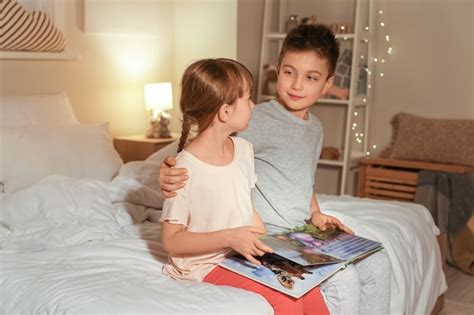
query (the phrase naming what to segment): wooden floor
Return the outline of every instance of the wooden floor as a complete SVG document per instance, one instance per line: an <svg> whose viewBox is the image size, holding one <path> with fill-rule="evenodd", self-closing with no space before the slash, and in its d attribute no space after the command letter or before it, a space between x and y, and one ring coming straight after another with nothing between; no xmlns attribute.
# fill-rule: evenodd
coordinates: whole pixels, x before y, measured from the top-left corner
<svg viewBox="0 0 474 315"><path fill-rule="evenodd" d="M445 297L445 305L443 311L441 311L440 315L470 315L474 314L474 276L470 276L448 265L447 268L446 275L448 287Z"/></svg>

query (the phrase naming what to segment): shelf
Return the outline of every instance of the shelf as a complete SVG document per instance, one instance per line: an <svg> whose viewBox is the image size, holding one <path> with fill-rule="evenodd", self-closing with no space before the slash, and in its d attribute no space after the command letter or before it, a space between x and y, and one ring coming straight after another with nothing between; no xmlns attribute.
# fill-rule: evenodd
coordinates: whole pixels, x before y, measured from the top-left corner
<svg viewBox="0 0 474 315"><path fill-rule="evenodd" d="M273 33L269 33L265 34L265 38L268 39L281 40L285 39L285 38L287 34L285 33L279 33L275 32ZM336 34L336 38L345 40L354 39L355 35L353 34Z"/></svg>
<svg viewBox="0 0 474 315"><path fill-rule="evenodd" d="M350 168L352 168L358 166L359 162L362 158L366 156L363 152L353 151L355 152L351 152L349 167ZM319 160L318 165L330 166L334 166L343 167L344 163L342 159L340 160L332 160L323 159Z"/></svg>
<svg viewBox="0 0 474 315"><path fill-rule="evenodd" d="M351 70L349 79L345 74L344 79L350 82L347 95L350 99L339 99L328 95L321 98L313 105L322 108L326 119L330 119L331 111L336 110L338 116L344 114L343 122L330 127L340 129L343 137L342 142L337 144L340 148L344 148L346 155L342 154L338 160L332 160L320 159L318 167L336 169L340 179L338 183L340 194L344 194L351 184L347 185L349 173L353 172L358 167L360 160L364 157L367 150L369 115L372 98L372 92L369 88L374 78L367 75L366 89L360 90L359 72L355 70L361 67L372 69L374 64L373 59L374 48L372 44L377 40L373 31L368 31L367 26L370 30L374 29L374 0L354 0L352 5L347 7L347 13L354 10L353 32L346 34L335 33L335 37L344 48L352 50L350 65ZM274 0L262 0L265 1L262 28L262 36L257 87L257 99L259 103L274 99L275 95L264 94L267 78L267 71L263 67L268 64L274 64L280 52L287 33L277 31L283 30L289 13L287 5L280 5ZM355 121L359 126L357 132L365 134L364 138L358 138L359 145L354 146L352 134ZM307 1L307 5L302 7L302 11L317 5L320 0ZM362 52L367 55L366 61L355 57ZM343 64L347 67L349 62L344 60ZM358 91L363 93L359 95Z"/></svg>
<svg viewBox="0 0 474 315"><path fill-rule="evenodd" d="M261 97L261 101L260 99L259 102L262 101L267 101L275 98L277 96L273 95L263 95L263 94L259 97Z"/></svg>
<svg viewBox="0 0 474 315"><path fill-rule="evenodd" d="M331 160L321 159L320 161L319 159L318 165L336 166L342 167L344 163L343 162L342 160Z"/></svg>
<svg viewBox="0 0 474 315"><path fill-rule="evenodd" d="M334 99L328 98L322 98L317 101L318 104L322 103L323 104L332 104L347 105L349 104L349 100Z"/></svg>
<svg viewBox="0 0 474 315"><path fill-rule="evenodd" d="M0 60L53 60L72 61L80 59L80 55L75 53L63 52L58 53L48 52L26 52L20 51L0 51Z"/></svg>

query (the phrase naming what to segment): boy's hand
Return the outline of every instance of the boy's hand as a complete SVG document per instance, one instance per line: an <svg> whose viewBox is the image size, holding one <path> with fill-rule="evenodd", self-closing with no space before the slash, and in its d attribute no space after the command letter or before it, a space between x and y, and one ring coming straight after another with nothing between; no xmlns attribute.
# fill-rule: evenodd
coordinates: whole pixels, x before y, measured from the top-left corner
<svg viewBox="0 0 474 315"><path fill-rule="evenodd" d="M312 217L311 218L311 223L317 227L321 230L324 231L328 228L336 228L350 234L354 234L354 232L348 227L342 223L336 218L331 216L320 213L313 213Z"/></svg>
<svg viewBox="0 0 474 315"><path fill-rule="evenodd" d="M160 166L159 177L158 181L162 193L164 197L169 198L176 196L176 192L175 191L180 189L185 186L185 182L188 178L186 168L173 168L176 164L176 160L173 156L169 156L162 162Z"/></svg>
<svg viewBox="0 0 474 315"><path fill-rule="evenodd" d="M272 249L264 244L259 238L259 236L265 233L263 229L258 227L250 226L241 227L230 229L229 242L230 247L232 248L243 256L249 261L258 265L262 264L253 256L262 256L266 253L271 253Z"/></svg>

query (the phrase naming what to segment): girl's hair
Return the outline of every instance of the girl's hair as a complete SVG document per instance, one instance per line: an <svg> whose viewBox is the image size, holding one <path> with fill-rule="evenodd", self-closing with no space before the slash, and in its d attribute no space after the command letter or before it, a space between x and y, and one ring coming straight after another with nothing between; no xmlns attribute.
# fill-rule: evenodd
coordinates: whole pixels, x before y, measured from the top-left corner
<svg viewBox="0 0 474 315"><path fill-rule="evenodd" d="M205 59L194 62L184 72L181 83L180 109L183 115L182 128L182 132L178 148L179 153L184 147L192 126L197 124L198 132L201 132L208 128L220 108L224 104L232 104L244 95L245 92L252 91L253 85L253 78L250 72L245 66L238 62L230 59L221 58L217 59Z"/></svg>

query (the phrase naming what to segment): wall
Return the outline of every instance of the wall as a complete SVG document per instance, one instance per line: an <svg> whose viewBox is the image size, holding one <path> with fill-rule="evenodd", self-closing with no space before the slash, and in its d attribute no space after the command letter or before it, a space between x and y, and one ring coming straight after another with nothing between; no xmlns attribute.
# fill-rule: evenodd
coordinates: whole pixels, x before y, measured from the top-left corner
<svg viewBox="0 0 474 315"><path fill-rule="evenodd" d="M467 0L442 1L422 0L412 1L384 1L384 6L394 48L390 61L385 67L384 78L378 79L375 85L375 104L371 121L371 143L377 144L377 152L389 143L391 132L389 123L392 116L401 111L436 118L474 118L473 76L474 70L474 24L474 2Z"/></svg>
<svg viewBox="0 0 474 315"><path fill-rule="evenodd" d="M469 0L454 0L449 2L437 0L398 0L394 1L376 0L375 6L383 9L386 28L391 37L393 52L383 69L385 76L377 79L374 85L374 104L371 109L369 144L377 147L372 153L372 157L389 144L391 136L390 118L396 113L404 111L429 117L456 118L474 118L473 76L474 68L473 61L474 31L474 2ZM255 76L258 76L258 64L260 55L261 23L263 16L263 0L239 0L238 35L238 60L249 65ZM324 169L317 176L317 191L327 193L336 193L338 184L333 175L334 170ZM325 131L326 135L337 135L340 127L327 125ZM328 1L310 0L297 0L301 2L313 2L320 5L328 5ZM387 48L379 42L376 46L378 56ZM249 11L254 19L260 19L260 23L248 21ZM332 10L343 10L340 5L335 5ZM378 38L383 39L384 33L378 32ZM324 17L318 17L320 21L326 22ZM318 109L326 115L326 109ZM337 12L331 12L332 16L337 16Z"/></svg>
<svg viewBox="0 0 474 315"><path fill-rule="evenodd" d="M0 66L2 81L0 89L0 95L14 95L45 94L66 91L72 103L78 119L84 123L92 123L108 121L113 135L123 135L141 133L146 129L147 118L143 101L143 85L148 82L161 81L169 81L173 73L173 45L174 7L171 1L156 1L157 5L153 7L160 22L156 36L151 36L87 33L83 33L83 0L66 1L66 22L67 50L80 55L80 60L64 61L2 60Z"/></svg>
<svg viewBox="0 0 474 315"><path fill-rule="evenodd" d="M179 0L175 2L175 37L174 48L175 56L173 69L174 83L175 107L173 111L173 118L172 129L178 131L180 127L178 104L179 85L182 74L186 67L195 60L203 58L209 58L224 57L233 59L237 58L237 0Z"/></svg>
<svg viewBox="0 0 474 315"><path fill-rule="evenodd" d="M214 56L236 57L236 38L237 0L205 0L201 1L181 0L145 0L156 16L159 26L154 35L85 33L83 25L84 4L83 0L67 1L66 2L66 22L67 50L80 55L80 60L66 61L0 60L0 95L21 95L44 94L66 91L73 105L74 110L79 120L83 123L109 122L112 135L122 135L141 134L146 130L148 117L144 106L143 85L150 82L173 81L176 108L178 104L178 84L183 69L192 59ZM171 123L174 131L179 130L179 117L176 110Z"/></svg>

